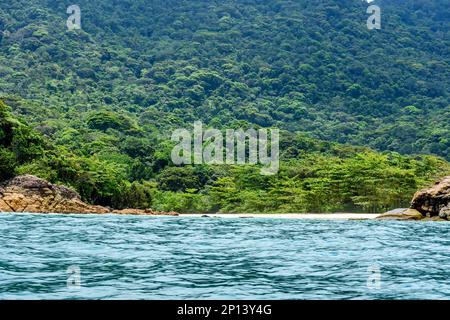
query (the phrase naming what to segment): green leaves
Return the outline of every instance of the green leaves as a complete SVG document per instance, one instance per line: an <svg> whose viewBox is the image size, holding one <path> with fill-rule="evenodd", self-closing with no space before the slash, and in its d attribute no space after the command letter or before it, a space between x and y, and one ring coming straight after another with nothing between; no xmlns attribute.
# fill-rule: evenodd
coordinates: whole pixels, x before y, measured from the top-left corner
<svg viewBox="0 0 450 320"><path fill-rule="evenodd" d="M435 158L414 159L394 154L382 154L368 150L362 153L354 152L343 157L314 153L305 154L302 158L284 163L278 176L272 178L270 182L262 185L256 168L236 168L228 172L228 176L217 180L208 191L212 201L225 212L284 212L288 213L349 211L382 212L392 208L408 206L414 192L425 184L431 182L438 176L442 176L450 172L449 163L441 162Z"/></svg>
<svg viewBox="0 0 450 320"><path fill-rule="evenodd" d="M15 174L17 162L16 161L16 157L14 153L8 149L1 147L0 148L0 180L5 180L13 177Z"/></svg>
<svg viewBox="0 0 450 320"><path fill-rule="evenodd" d="M136 130L136 125L132 121L132 120L127 117L113 112L105 111L100 111L92 114L88 117L87 122L88 127L92 129L104 131L108 129L114 129L124 131Z"/></svg>
<svg viewBox="0 0 450 320"><path fill-rule="evenodd" d="M384 4L389 16L381 32L374 34L366 29L366 16L360 2L326 0L312 5L302 1L277 2L245 1L221 1L212 8L207 1L193 0L172 6L161 0L108 3L80 0L79 5L88 14L83 21L83 30L67 33L64 23L66 6L62 3L44 4L38 1L13 0L0 4L0 89L1 95L18 95L36 104L14 109L34 125L51 119L60 121L64 127L86 126L92 130L105 132L112 129L125 134L133 134L146 124L166 131L198 119L219 126L227 126L235 120L244 120L253 125L274 126L294 132L301 131L321 139L407 153L431 153L450 159L449 99L449 80L448 37L441 36L446 32L443 14L449 10L448 0L430 1L419 6L409 1ZM96 113L107 103L106 112ZM136 128L134 121L142 120Z"/></svg>
<svg viewBox="0 0 450 320"><path fill-rule="evenodd" d="M165 210L196 211L301 212L351 210L380 211L407 203L413 191L449 170L445 160L431 156L404 156L394 153L381 154L369 149L394 151L403 154L427 153L450 159L450 125L448 37L443 23L448 1L422 1L419 5L398 1L385 4L390 17L381 33L367 33L364 14L358 1L221 1L211 6L208 1L193 0L170 5L165 1L115 1L114 7L104 1L80 0L79 4L87 14L83 21L83 30L67 33L64 23L66 5L56 2L12 0L0 2L0 91L14 111L0 101L0 180L18 173L33 173L47 179L73 186L90 202L120 207L133 206L142 208L152 205ZM216 128L276 127L287 131L282 134L281 148L283 165L279 175L271 178L261 177L256 167L172 167L170 133L198 119Z"/></svg>

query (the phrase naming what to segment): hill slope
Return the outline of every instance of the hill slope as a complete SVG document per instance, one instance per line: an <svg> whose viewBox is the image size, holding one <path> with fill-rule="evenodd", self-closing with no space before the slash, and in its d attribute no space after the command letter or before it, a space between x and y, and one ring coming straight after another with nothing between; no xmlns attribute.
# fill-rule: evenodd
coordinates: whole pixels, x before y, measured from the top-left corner
<svg viewBox="0 0 450 320"><path fill-rule="evenodd" d="M0 44L0 93L5 96L15 95L36 103L15 110L24 114L31 113L28 119L36 124L48 124L52 118L74 127L85 125L90 110L105 109L131 113L140 123L154 125L167 130L184 122L199 119L217 126L243 121L265 126L275 126L292 131L310 132L318 138L407 153L434 153L448 158L450 154L449 51L449 2L444 0L424 1L376 1L382 7L382 30L370 31L366 28L367 2L354 0L294 1L270 0L208 1L198 0L180 1L168 0L78 1L82 11L82 31L68 32L65 24L68 1L15 0L0 3L0 28L3 32Z"/></svg>
<svg viewBox="0 0 450 320"><path fill-rule="evenodd" d="M34 0L12 0L0 2L0 173L2 180L16 174L34 174L55 183L63 183L76 189L84 199L93 203L123 208L128 206L145 208L151 205L159 210L272 212L358 210L379 211L405 204L415 190L449 171L449 163L435 156L405 156L400 154L431 154L450 159L449 85L450 71L449 2L445 0L424 1L375 1L382 9L382 29L369 31L366 27L368 3L356 0L291 1L283 0L185 0L119 0L78 1L82 12L82 30L68 31L66 25L68 1ZM253 126L282 128L282 163L280 175L270 178L260 177L257 169L244 167L172 167L170 160L171 144L167 141L173 129L190 125L197 119L220 129ZM379 153L368 148L391 152Z"/></svg>

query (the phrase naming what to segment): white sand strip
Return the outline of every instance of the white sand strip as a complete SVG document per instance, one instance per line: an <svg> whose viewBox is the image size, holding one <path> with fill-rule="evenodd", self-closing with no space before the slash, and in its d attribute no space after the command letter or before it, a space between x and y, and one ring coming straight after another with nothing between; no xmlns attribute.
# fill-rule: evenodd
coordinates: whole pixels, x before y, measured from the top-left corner
<svg viewBox="0 0 450 320"><path fill-rule="evenodd" d="M374 219L381 214L372 214L350 213L331 213L329 214L183 214L179 216L184 217L202 217L204 216L222 218L265 218L288 219L299 219L322 220L345 220Z"/></svg>

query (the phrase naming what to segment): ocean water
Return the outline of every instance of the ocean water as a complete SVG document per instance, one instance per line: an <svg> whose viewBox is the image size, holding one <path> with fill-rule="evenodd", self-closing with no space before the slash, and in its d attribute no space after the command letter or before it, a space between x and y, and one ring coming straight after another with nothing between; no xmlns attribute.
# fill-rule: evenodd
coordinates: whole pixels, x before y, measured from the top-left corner
<svg viewBox="0 0 450 320"><path fill-rule="evenodd" d="M30 215L0 214L0 299L441 299L450 298L450 224L433 222L352 221L313 221L278 219L232 219L124 216Z"/></svg>

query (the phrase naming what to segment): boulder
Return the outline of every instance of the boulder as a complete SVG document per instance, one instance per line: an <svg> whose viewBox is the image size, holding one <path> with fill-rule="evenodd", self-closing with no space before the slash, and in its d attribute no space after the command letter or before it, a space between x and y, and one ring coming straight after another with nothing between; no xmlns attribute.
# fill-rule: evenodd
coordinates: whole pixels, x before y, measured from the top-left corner
<svg viewBox="0 0 450 320"><path fill-rule="evenodd" d="M450 194L450 176L448 176L443 179L431 187L422 190L417 192L414 196L411 204L411 208L415 209L424 215L428 217L440 216L441 218L445 217L447 220L449 216Z"/></svg>
<svg viewBox="0 0 450 320"><path fill-rule="evenodd" d="M402 220L400 221L409 220L420 220L424 219L424 216L418 211L414 209L411 209L405 208L403 209L397 209L390 211L378 216L376 219L379 220Z"/></svg>

